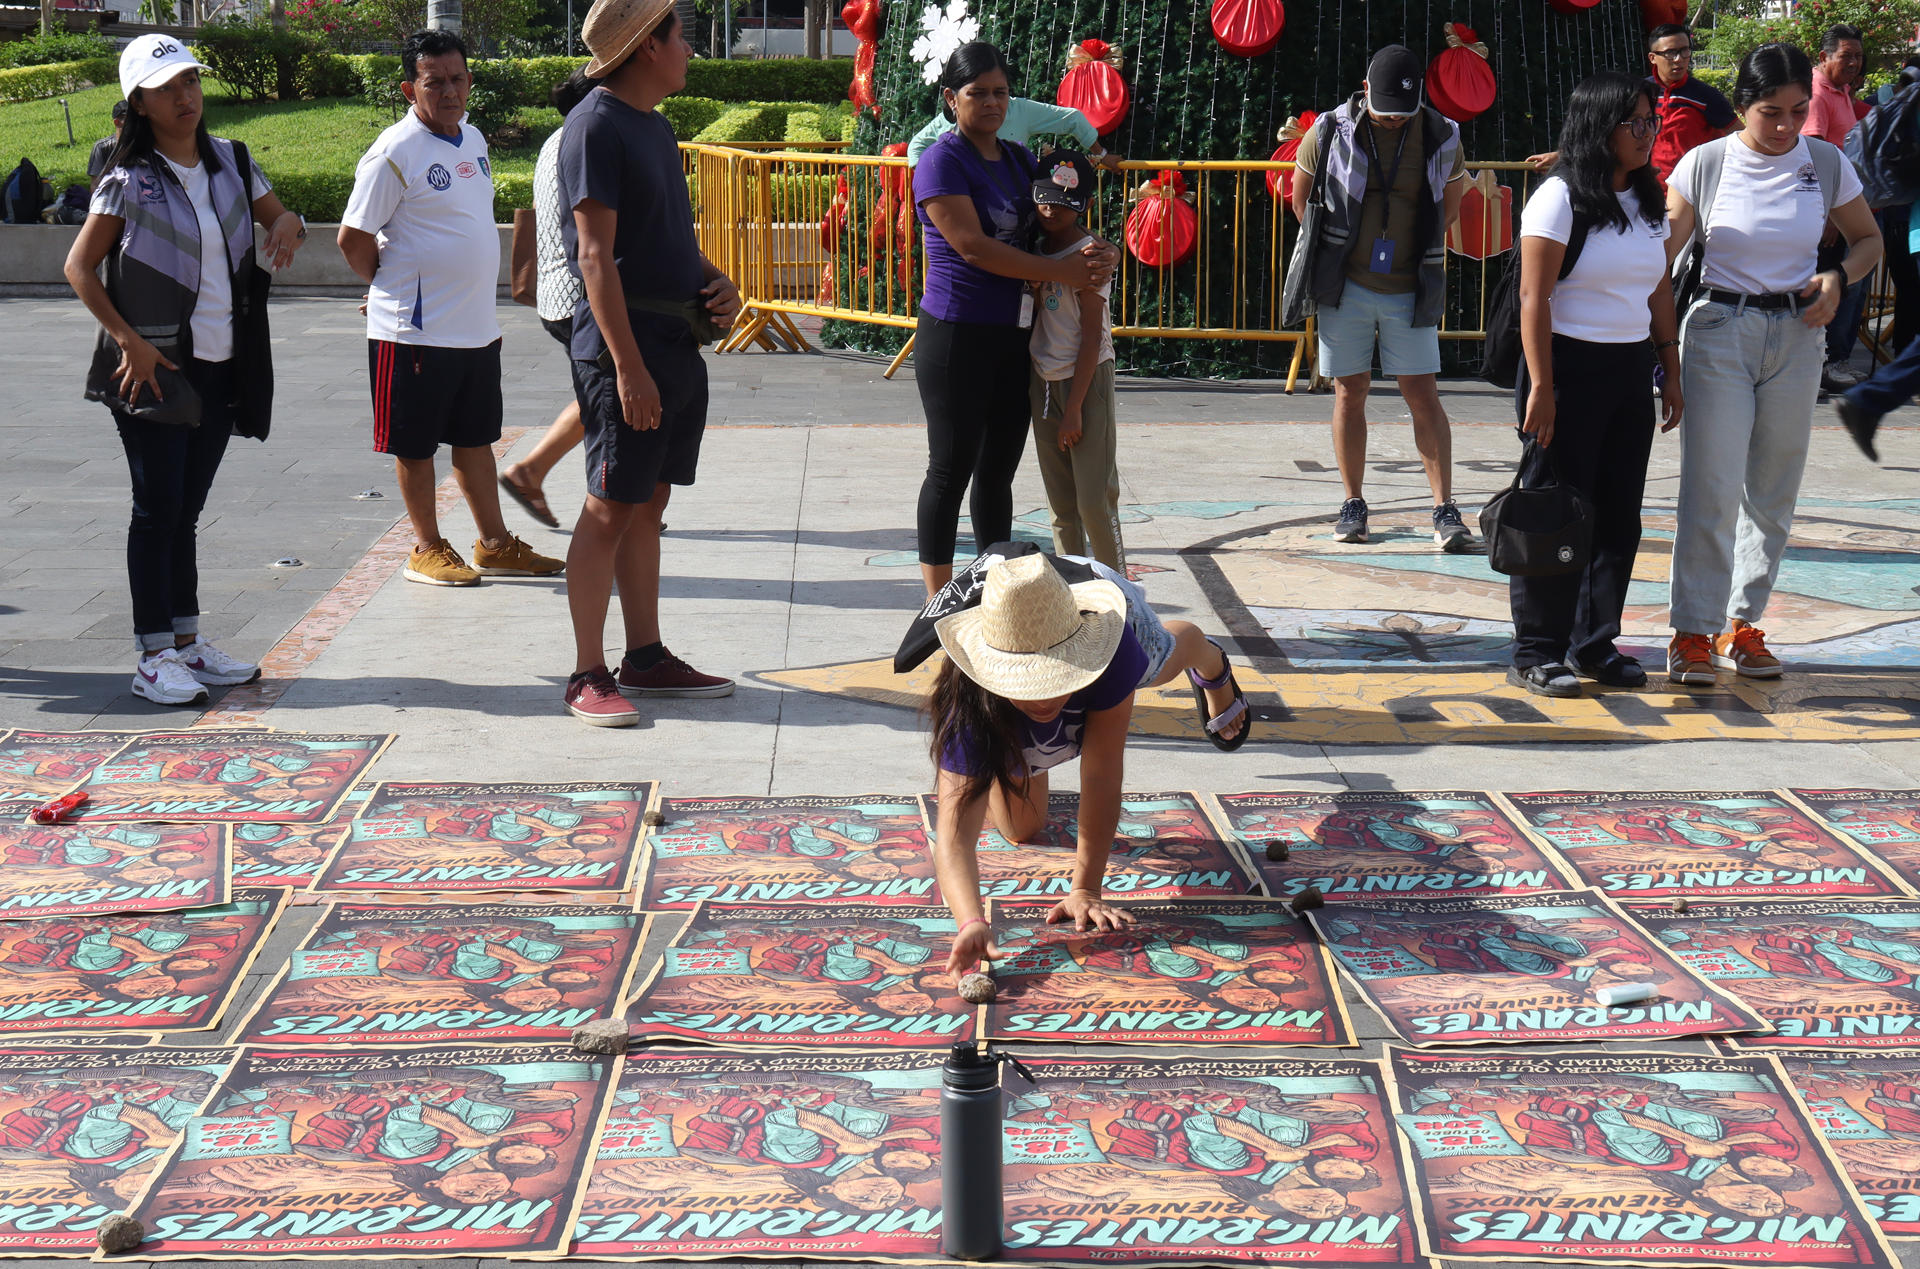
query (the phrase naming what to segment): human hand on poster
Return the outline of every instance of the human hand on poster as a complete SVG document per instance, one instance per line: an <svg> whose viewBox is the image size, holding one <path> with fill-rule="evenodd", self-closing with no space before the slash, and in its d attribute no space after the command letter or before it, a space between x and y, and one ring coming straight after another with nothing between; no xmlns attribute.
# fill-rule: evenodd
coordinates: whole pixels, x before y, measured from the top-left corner
<svg viewBox="0 0 1920 1269"><path fill-rule="evenodd" d="M1000 959L1002 954L993 941L991 926L983 916L965 920L956 933L950 951L947 968L957 986L964 975L974 971L982 960L993 961Z"/></svg>
<svg viewBox="0 0 1920 1269"><path fill-rule="evenodd" d="M1136 918L1122 909L1105 902L1096 890L1075 888L1049 911L1048 924L1063 924L1071 921L1078 932L1116 930L1136 923Z"/></svg>

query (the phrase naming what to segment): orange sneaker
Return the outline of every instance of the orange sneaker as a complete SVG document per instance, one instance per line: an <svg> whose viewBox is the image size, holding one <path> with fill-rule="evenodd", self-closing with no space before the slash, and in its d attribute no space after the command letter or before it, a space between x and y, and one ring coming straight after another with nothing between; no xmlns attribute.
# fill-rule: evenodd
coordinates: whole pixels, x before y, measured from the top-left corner
<svg viewBox="0 0 1920 1269"><path fill-rule="evenodd" d="M1707 635L1677 632L1673 636L1668 649L1668 678L1673 684L1711 686L1717 681L1713 665L1712 641Z"/></svg>
<svg viewBox="0 0 1920 1269"><path fill-rule="evenodd" d="M1735 620L1731 631L1715 636L1711 657L1712 666L1734 670L1739 676L1753 678L1778 678L1784 673L1782 663L1767 650L1762 630L1743 621Z"/></svg>

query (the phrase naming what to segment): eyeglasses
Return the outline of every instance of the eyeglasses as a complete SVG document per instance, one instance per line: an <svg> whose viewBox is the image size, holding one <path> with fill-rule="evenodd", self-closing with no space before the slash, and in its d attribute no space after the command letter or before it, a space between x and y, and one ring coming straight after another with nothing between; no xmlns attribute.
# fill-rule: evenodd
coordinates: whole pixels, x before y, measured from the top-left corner
<svg viewBox="0 0 1920 1269"><path fill-rule="evenodd" d="M1650 50L1652 55L1670 61L1675 61L1692 57L1694 50L1690 47L1663 50L1659 49Z"/></svg>
<svg viewBox="0 0 1920 1269"><path fill-rule="evenodd" d="M1657 116L1651 115L1623 121L1615 126L1627 128L1636 139L1644 139L1657 133L1661 126L1661 119Z"/></svg>

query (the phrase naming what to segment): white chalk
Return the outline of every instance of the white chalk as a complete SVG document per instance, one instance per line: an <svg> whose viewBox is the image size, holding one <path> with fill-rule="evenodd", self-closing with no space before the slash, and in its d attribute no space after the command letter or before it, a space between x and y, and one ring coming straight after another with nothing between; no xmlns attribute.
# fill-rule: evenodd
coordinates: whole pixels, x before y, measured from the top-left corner
<svg viewBox="0 0 1920 1269"><path fill-rule="evenodd" d="M1630 983L1600 987L1596 992L1596 999L1602 1006L1613 1007L1640 1003L1655 998L1657 994L1656 988L1651 983Z"/></svg>

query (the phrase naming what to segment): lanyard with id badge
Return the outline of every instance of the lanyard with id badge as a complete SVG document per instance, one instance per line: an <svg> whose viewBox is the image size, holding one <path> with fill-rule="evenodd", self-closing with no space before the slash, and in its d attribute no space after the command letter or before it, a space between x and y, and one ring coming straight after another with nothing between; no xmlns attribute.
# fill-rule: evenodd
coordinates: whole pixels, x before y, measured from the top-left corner
<svg viewBox="0 0 1920 1269"><path fill-rule="evenodd" d="M1369 159L1375 172L1385 176L1382 185L1381 233L1370 245L1368 269L1372 274L1387 274L1393 271L1395 252L1394 243L1386 234L1390 200L1405 154L1409 130L1419 122L1416 118L1399 128L1399 142L1391 168L1383 172L1373 125L1369 118L1365 128L1365 138Z"/></svg>

